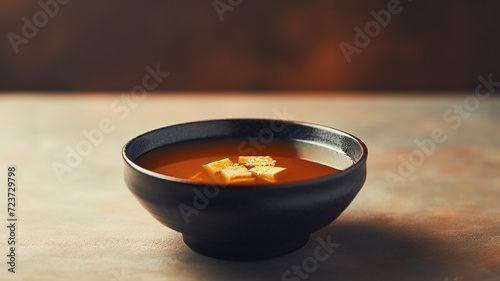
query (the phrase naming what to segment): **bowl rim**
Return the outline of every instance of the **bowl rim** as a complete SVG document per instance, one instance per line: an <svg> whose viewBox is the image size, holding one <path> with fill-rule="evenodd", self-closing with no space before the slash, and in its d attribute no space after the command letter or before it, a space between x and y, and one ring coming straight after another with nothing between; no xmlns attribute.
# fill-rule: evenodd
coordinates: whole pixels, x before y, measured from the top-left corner
<svg viewBox="0 0 500 281"><path fill-rule="evenodd" d="M289 188L306 184L311 184L320 183L324 181L334 180L336 178L344 176L365 164L368 153L367 147L363 141L357 137L344 131L331 127L310 122L280 119L264 118L218 118L213 119L207 119L178 123L161 127L147 131L138 135L126 142L122 149L122 157L126 163L128 165L136 171L161 180L166 180L177 183L189 185L191 187L217 186L226 189L248 189L249 187L252 189L283 189L285 186ZM126 152L131 143L144 135L167 128L177 126L181 126L191 124L219 121L280 121L322 129L332 130L351 138L358 142L362 149L362 153L358 161L344 170L334 174L308 180L279 184L266 184L247 186L249 185L208 183L202 183L176 177L166 175L149 170L138 165L127 156Z"/></svg>

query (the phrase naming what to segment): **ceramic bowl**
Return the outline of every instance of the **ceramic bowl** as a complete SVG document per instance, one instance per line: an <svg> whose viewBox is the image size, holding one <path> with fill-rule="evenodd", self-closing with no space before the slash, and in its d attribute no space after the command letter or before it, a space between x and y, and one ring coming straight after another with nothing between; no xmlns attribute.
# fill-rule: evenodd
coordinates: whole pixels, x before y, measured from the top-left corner
<svg viewBox="0 0 500 281"><path fill-rule="evenodd" d="M122 155L125 162L124 177L127 186L144 208L155 218L164 225L181 233L184 241L192 250L211 257L232 260L255 260L287 254L300 248L308 242L310 234L326 226L336 219L348 206L364 184L366 177L367 148L361 140L345 132L324 126L301 122L266 119L222 119L187 123L164 127L147 132L132 139L123 148ZM306 159L331 165L343 169L338 173L305 181L284 184L274 184L254 186L203 184L164 175L146 169L134 163L141 155L157 148L182 142L210 140L214 139L242 139L257 142L261 145L277 140L291 142L298 145L301 154Z"/></svg>

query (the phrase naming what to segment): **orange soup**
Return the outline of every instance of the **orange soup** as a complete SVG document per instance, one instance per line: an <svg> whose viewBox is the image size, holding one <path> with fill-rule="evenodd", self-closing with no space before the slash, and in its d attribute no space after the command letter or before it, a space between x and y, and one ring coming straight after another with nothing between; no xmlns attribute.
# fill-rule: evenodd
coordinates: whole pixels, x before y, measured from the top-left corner
<svg viewBox="0 0 500 281"><path fill-rule="evenodd" d="M255 185L288 183L308 180L334 174L340 171L339 169L323 164L307 160L302 158L297 147L298 143L279 141L275 141L252 148L241 144L246 144L244 140L226 140L207 140L170 145L150 151L139 157L136 162L139 166L158 173L174 177L202 183L221 184Z"/></svg>

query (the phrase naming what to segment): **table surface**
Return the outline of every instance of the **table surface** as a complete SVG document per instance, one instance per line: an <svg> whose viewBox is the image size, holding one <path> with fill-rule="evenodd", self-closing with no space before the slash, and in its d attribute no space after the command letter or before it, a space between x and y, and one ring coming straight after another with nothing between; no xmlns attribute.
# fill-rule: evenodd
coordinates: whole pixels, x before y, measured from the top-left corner
<svg viewBox="0 0 500 281"><path fill-rule="evenodd" d="M459 93L443 96L436 95L374 96L352 93L336 95L302 94L151 94L138 98L126 93L52 94L0 94L0 168L0 179L6 189L7 165L17 165L16 246L16 274L7 272L8 228L2 226L0 246L0 280L7 280L279 280L427 280L431 281L500 280L500 99L492 97L480 100L471 93ZM294 253L264 261L234 262L214 259L197 254L184 245L180 234L161 225L143 209L125 186L122 176L121 148L127 140L148 130L182 122L229 117L283 118L323 124L349 132L364 140L369 149L367 181L355 200L337 220L314 234L307 245ZM310 261L319 239L329 238L339 245L328 258L311 269L283 277L285 272ZM84 131L94 132L103 128L102 139L95 139L91 147L86 146ZM7 193L1 195L0 209L7 226ZM69 151L79 149L86 153L79 158L66 159ZM67 170L55 170L56 163L67 165Z"/></svg>

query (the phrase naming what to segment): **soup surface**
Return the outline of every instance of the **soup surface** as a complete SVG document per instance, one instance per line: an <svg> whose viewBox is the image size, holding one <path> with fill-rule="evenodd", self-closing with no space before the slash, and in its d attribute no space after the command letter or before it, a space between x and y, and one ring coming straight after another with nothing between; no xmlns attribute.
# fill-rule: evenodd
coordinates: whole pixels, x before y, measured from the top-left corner
<svg viewBox="0 0 500 281"><path fill-rule="evenodd" d="M161 174L202 183L223 184L254 185L297 182L322 177L340 172L340 170L333 167L301 158L297 143L281 141L274 141L270 143L251 146L247 140L207 140L170 145L153 150L139 157L135 162L142 167ZM240 156L259 156L259 158ZM261 167L259 163L265 163Z"/></svg>

